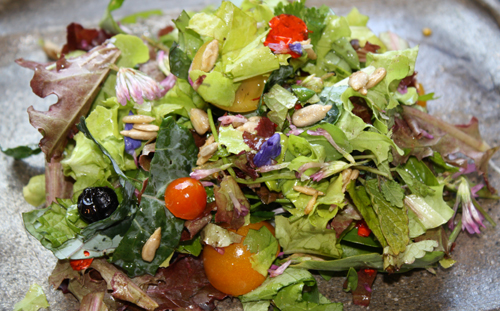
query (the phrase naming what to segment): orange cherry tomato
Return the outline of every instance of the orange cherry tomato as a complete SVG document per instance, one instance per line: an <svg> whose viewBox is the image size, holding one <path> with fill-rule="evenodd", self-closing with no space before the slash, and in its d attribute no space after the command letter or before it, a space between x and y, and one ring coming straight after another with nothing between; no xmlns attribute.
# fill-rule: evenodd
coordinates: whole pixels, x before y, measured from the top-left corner
<svg viewBox="0 0 500 311"><path fill-rule="evenodd" d="M165 191L165 207L175 216L182 219L189 220L195 219L202 214L206 206L207 195L203 185L198 180L188 177L179 178L171 182L167 187Z"/></svg>
<svg viewBox="0 0 500 311"><path fill-rule="evenodd" d="M266 278L261 274L252 268L250 259L253 254L243 245L244 237L241 242L232 244L227 247L223 248L224 252L223 254L218 253L212 246L205 246L202 253L205 271L209 281L215 288L225 293L233 296L237 296L245 294L260 286ZM266 226L274 236L275 232L274 227L265 221L241 227L236 231L232 229L227 229L245 237L250 229L259 230L262 226Z"/></svg>

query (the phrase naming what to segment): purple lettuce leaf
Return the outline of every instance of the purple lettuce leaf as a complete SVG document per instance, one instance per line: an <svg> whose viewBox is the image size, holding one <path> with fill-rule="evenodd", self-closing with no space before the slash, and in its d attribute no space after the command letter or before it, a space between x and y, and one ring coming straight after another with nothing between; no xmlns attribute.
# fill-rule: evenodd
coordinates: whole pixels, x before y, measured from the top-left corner
<svg viewBox="0 0 500 311"><path fill-rule="evenodd" d="M453 154L461 153L474 160L479 173L483 175L491 193L497 192L489 185L487 177L488 163L490 159L499 147L490 147L481 137L479 132L478 121L474 116L469 123L464 125L452 125L417 109L406 106L403 106L403 117L406 122L406 127L403 122L399 122L399 128L395 128L393 138L396 144L402 148L423 148L428 147L435 151L439 152L444 159Z"/></svg>
<svg viewBox="0 0 500 311"><path fill-rule="evenodd" d="M68 135L80 118L88 113L92 103L109 71L109 65L115 62L120 55L120 51L113 46L103 46L95 48L82 56L65 61L64 68L48 70L44 64L17 58L16 62L21 66L35 71L31 84L32 89L35 94L43 98L53 94L58 97L57 103L51 105L48 111L37 111L31 105L28 109L30 123L44 136L40 142L40 147L45 154L48 162L53 158L60 158L66 144Z"/></svg>
<svg viewBox="0 0 500 311"><path fill-rule="evenodd" d="M88 51L95 47L104 43L108 39L112 37L103 30L91 29L84 28L82 25L76 23L72 23L67 26L67 43L63 46L61 54L66 54L73 51L78 50Z"/></svg>
<svg viewBox="0 0 500 311"><path fill-rule="evenodd" d="M158 302L159 306L158 310L187 310L202 311L215 309L214 300L223 300L227 295L215 289L209 282L204 271L202 259L189 256L180 259L166 268L160 268L155 276L156 284L150 284L146 292L151 297Z"/></svg>
<svg viewBox="0 0 500 311"><path fill-rule="evenodd" d="M218 223L227 223L232 228L237 229L244 225L244 218L248 213L250 208L250 204L244 195L236 181L230 176L225 176L222 181L220 186L214 186L214 192L217 208L217 212L215 216L215 221Z"/></svg>

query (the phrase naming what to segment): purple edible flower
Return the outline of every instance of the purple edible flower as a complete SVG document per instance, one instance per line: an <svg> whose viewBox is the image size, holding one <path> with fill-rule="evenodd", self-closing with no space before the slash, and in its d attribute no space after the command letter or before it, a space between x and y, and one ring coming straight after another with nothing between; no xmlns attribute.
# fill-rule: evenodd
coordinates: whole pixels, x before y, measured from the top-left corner
<svg viewBox="0 0 500 311"><path fill-rule="evenodd" d="M162 97L162 92L161 87L157 82L140 71L129 68L125 68L121 67L117 74L117 81L115 89L118 101L121 105L125 106L131 97L136 103L141 104L145 101L143 99L152 100Z"/></svg>
<svg viewBox="0 0 500 311"><path fill-rule="evenodd" d="M478 234L480 233L479 226L485 227L482 222L484 218L482 214L478 212L471 199L471 190L467 181L464 177L461 177L460 183L458 187L457 196L456 201L454 207L454 216L450 219L449 224L450 229L454 229L454 220L456 212L460 203L462 204L462 231L466 230L471 234L477 233Z"/></svg>
<svg viewBox="0 0 500 311"><path fill-rule="evenodd" d="M289 260L280 266L272 265L270 269L268 271L270 275L270 277L275 277L282 274L285 270L291 263L293 261Z"/></svg>
<svg viewBox="0 0 500 311"><path fill-rule="evenodd" d="M171 74L159 83L163 88L163 89L161 92L161 97L163 97L169 90L173 88L177 80L177 78L175 75Z"/></svg>
<svg viewBox="0 0 500 311"><path fill-rule="evenodd" d="M267 141L263 143L258 153L254 157L253 161L257 168L266 165L272 165L272 160L279 156L281 152L280 135L276 133L267 140Z"/></svg>
<svg viewBox="0 0 500 311"><path fill-rule="evenodd" d="M221 126L226 126L232 124L235 128L247 122L249 120L248 119L240 114L234 116L232 115L228 115L222 116L218 118L218 121L221 122Z"/></svg>
<svg viewBox="0 0 500 311"><path fill-rule="evenodd" d="M300 42L296 42L288 44L288 48L291 49L289 50L297 54L302 55L303 51L303 50L302 46Z"/></svg>

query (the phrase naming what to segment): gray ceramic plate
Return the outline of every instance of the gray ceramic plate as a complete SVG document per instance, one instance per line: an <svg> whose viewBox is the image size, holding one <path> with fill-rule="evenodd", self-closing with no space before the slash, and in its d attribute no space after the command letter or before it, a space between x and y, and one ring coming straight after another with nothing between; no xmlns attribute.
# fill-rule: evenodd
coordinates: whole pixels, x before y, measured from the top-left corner
<svg viewBox="0 0 500 311"><path fill-rule="evenodd" d="M342 0L338 1L309 1L309 5L328 4L339 14L346 14L353 5L372 18L368 24L376 33L390 30L408 39L412 45L420 44L420 52L417 68L420 80L428 90L436 93L440 98L428 104L431 113L453 123L467 122L473 114L479 119L482 136L492 146L499 146L500 118L500 31L495 19L499 20L499 0L484 0L480 3L467 0L430 0L404 1ZM28 84L33 73L16 65L12 61L18 57L44 62L45 56L37 44L39 39L44 38L63 44L65 25L75 21L89 27L97 23L107 4L105 0L76 1L72 0L0 0L0 105L3 111L0 115L0 143L4 148L38 142L40 135L29 124L26 109L31 105L47 108L56 99L50 98L43 100L32 94ZM416 271L400 275L379 275L376 280L370 310L498 310L500 306L500 288L497 283L500 278L500 231L488 224L480 236L459 235L453 257L459 262L449 270L437 269L437 276L425 271ZM70 310L76 308L73 302L49 287L47 279L55 264L55 258L23 230L21 213L33 209L22 199L22 187L28 183L29 177L43 173L43 159L41 155L22 161L15 161L0 154L0 285L0 310L11 310L14 304L21 299L32 283L42 284L53 310ZM174 16L183 8L200 8L209 3L200 0L172 1L129 1L116 15L122 16L141 10L160 8ZM350 304L351 296L342 292L343 277L336 277L328 282L320 281L320 290L332 300L344 302L346 310L364 310ZM486 208L497 222L500 216L499 203L485 201ZM219 310L239 309L239 302L226 301L219 305ZM492 169L490 175L493 185L500 189L500 174ZM165 17L149 23L146 27L161 27L169 18ZM425 27L432 28L432 36L424 37L421 30ZM493 156L493 161L500 166L500 155Z"/></svg>

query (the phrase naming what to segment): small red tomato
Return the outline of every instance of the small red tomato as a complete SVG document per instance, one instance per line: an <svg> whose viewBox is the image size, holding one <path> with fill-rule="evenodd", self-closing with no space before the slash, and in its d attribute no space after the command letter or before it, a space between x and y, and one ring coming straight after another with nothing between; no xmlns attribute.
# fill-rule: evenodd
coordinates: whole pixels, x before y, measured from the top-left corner
<svg viewBox="0 0 500 311"><path fill-rule="evenodd" d="M73 270L78 271L84 270L88 268L91 264L93 260L93 258L88 258L90 259L72 260L70 260L70 264Z"/></svg>
<svg viewBox="0 0 500 311"><path fill-rule="evenodd" d="M182 219L189 220L195 219L202 214L206 206L207 195L203 185L198 180L188 177L179 178L171 182L167 187L165 191L165 207L175 216Z"/></svg>

